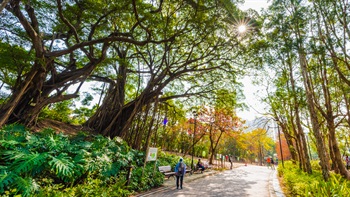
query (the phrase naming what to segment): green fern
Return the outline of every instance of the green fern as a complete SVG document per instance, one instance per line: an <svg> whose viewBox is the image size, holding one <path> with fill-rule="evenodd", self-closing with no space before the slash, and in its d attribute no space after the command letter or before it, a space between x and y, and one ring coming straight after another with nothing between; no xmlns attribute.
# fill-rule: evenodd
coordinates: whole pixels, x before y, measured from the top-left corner
<svg viewBox="0 0 350 197"><path fill-rule="evenodd" d="M52 188L59 188L55 185L63 183L62 188L68 189L66 183L74 184L86 182L87 177L91 177L99 179L102 185L96 188L93 192L100 192L99 188L106 188L106 192L116 192L119 188L110 189L112 177L124 177L125 170L125 166L132 162L136 162L141 165L143 161L141 157L137 156L138 152L133 151L128 147L126 143L118 138L110 139L99 135L95 136L88 136L83 133L72 139L62 134L57 134L51 129L47 129L42 132L36 133L31 133L27 131L22 127L16 125L0 130L0 195L5 191L11 191L13 195L20 194L23 196L28 196L33 195L39 188L37 182L44 187L49 185L40 180L48 179L53 181Z"/></svg>
<svg viewBox="0 0 350 197"><path fill-rule="evenodd" d="M14 160L13 161L12 165L10 165L10 169L17 174L25 173L26 174L32 173L34 169L39 167L47 162L48 154L49 153L31 153L27 154L20 152L21 153L16 153L12 156L9 157L10 160ZM37 170L34 170L34 172L37 172Z"/></svg>
<svg viewBox="0 0 350 197"><path fill-rule="evenodd" d="M13 183L16 188L17 188L19 193L25 197L28 196L32 196L33 193L37 191L39 191L40 186L37 183L33 178L29 177L21 178L23 177L17 177L15 182Z"/></svg>
<svg viewBox="0 0 350 197"><path fill-rule="evenodd" d="M8 148L14 148L21 142L19 142L15 140L0 140L0 146L1 146L7 149Z"/></svg>
<svg viewBox="0 0 350 197"><path fill-rule="evenodd" d="M72 179L74 175L74 168L75 166L73 162L72 163L72 158L70 157L65 153L62 153L56 157L50 156L51 160L49 163L49 166L50 164L52 170L54 170L57 176L58 177L66 181L72 180Z"/></svg>
<svg viewBox="0 0 350 197"><path fill-rule="evenodd" d="M9 172L9 173L6 171L1 171L0 176L0 194L4 192L6 187L8 188L9 187L11 183L13 183L17 177L14 173Z"/></svg>

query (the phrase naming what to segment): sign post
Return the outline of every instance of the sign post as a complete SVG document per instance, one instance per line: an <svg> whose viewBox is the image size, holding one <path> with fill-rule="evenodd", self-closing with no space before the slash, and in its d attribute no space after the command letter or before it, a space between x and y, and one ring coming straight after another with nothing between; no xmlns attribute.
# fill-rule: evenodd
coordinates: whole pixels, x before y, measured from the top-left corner
<svg viewBox="0 0 350 197"><path fill-rule="evenodd" d="M142 176L143 177L145 166L146 168L146 163L149 161L155 161L153 174L154 172L156 167L156 163L157 157L158 148L149 147L147 150L146 156L143 169Z"/></svg>

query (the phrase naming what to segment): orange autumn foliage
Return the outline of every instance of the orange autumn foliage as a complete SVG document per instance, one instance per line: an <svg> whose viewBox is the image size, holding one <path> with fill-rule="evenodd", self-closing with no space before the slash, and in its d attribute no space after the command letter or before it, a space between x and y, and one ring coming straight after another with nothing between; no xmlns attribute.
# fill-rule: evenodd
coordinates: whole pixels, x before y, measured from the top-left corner
<svg viewBox="0 0 350 197"><path fill-rule="evenodd" d="M283 134L281 132L280 140L281 138L281 145L280 147L280 142L278 141L276 141L276 150L278 159L280 160L282 159L281 154L281 147L282 145L282 150L283 160L290 160L292 158L291 155L287 142Z"/></svg>

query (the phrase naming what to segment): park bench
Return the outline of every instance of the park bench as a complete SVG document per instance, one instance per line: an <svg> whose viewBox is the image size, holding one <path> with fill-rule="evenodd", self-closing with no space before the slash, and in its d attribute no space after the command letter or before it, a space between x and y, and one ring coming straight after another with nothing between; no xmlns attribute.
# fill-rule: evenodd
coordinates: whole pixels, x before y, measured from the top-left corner
<svg viewBox="0 0 350 197"><path fill-rule="evenodd" d="M193 173L199 172L202 173L207 170L213 169L212 168L211 164L210 166L208 162L205 162L204 164L204 168L206 169L202 170L202 169L197 166L199 165L196 165L193 171Z"/></svg>
<svg viewBox="0 0 350 197"><path fill-rule="evenodd" d="M174 173L171 169L171 166L159 166L159 171L163 173L166 178L167 176L168 180L170 177L174 177L175 179L175 171Z"/></svg>
<svg viewBox="0 0 350 197"><path fill-rule="evenodd" d="M205 162L204 164L205 170L209 170L212 169L212 165L209 165L209 162Z"/></svg>
<svg viewBox="0 0 350 197"><path fill-rule="evenodd" d="M193 173L200 172L198 173L203 173L204 169L203 171L202 169L197 166L199 165L196 165L193 171Z"/></svg>
<svg viewBox="0 0 350 197"><path fill-rule="evenodd" d="M174 173L171 169L171 166L159 166L159 171L163 173L166 178L167 176L168 180L170 177L174 177L175 179L175 171ZM192 169L188 168L186 168L186 173L190 173L191 176L193 172L192 173Z"/></svg>
<svg viewBox="0 0 350 197"><path fill-rule="evenodd" d="M186 167L186 173L190 173L191 176L193 173L192 169L188 167Z"/></svg>

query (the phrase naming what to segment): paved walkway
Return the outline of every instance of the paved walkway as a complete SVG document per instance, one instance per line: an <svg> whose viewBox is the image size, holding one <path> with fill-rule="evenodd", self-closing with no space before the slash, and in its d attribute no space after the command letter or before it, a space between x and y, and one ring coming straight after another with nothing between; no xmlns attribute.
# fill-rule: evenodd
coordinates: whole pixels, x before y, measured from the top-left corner
<svg viewBox="0 0 350 197"><path fill-rule="evenodd" d="M203 197L210 196L236 196L259 197L284 197L279 185L277 177L277 171L269 169L265 166L259 166L251 165L245 166L242 164L235 163L233 170L228 170L221 172L213 170L202 173L196 173L192 175L185 176L183 188L182 190L177 190L175 186L175 180L171 178L165 181L162 187L137 195L139 197L153 196L157 197L178 196L176 197L191 196L199 196Z"/></svg>

